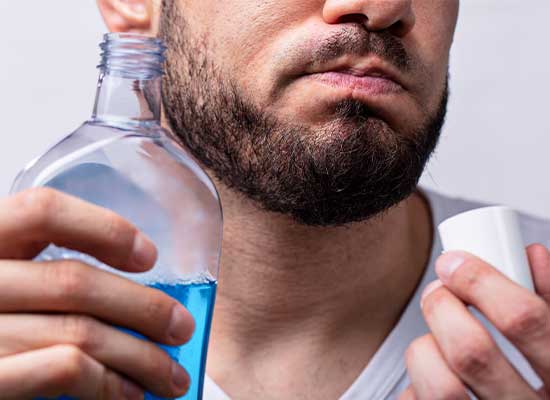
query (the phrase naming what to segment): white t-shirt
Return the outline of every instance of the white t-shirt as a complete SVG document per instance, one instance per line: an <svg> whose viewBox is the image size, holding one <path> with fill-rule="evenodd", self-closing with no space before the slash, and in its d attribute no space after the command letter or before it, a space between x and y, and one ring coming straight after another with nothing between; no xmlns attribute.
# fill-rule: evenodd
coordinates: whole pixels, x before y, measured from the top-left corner
<svg viewBox="0 0 550 400"><path fill-rule="evenodd" d="M437 278L434 269L434 262L442 251L440 240L436 230L438 224L446 218L471 209L482 207L487 205L460 199L447 197L421 188L429 202L432 210L434 233L434 240L429 265L415 293L395 327L386 338L366 367L342 396L339 400L383 400L396 399L406 389L410 382L407 375L404 359L405 352L411 342L416 338L429 332L419 305L421 293L426 285ZM477 315L492 334L498 344L514 366L536 390L542 386L541 381L518 350L507 340L485 319L481 315ZM550 247L550 222L520 213L520 223L524 241L526 245L538 242ZM230 400L229 396L210 378L206 375L204 391L204 400Z"/></svg>

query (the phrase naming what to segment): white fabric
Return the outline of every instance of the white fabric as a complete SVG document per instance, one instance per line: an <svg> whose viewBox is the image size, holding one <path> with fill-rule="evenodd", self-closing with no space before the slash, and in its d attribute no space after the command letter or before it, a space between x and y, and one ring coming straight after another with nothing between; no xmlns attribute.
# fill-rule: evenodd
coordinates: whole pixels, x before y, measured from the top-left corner
<svg viewBox="0 0 550 400"><path fill-rule="evenodd" d="M434 269L434 262L442 250L438 234L434 230L434 241L432 249L430 262L418 288L397 324L385 340L366 367L339 400L384 400L397 399L399 395L410 384L406 371L404 360L404 355L407 348L414 339L429 332L421 312L419 303L421 293L426 285L437 278ZM448 217L470 209L481 207L486 205L460 199L447 197L427 190L421 189L430 203L435 230L440 222ZM541 382L524 358L493 326L480 315L476 314L491 333L500 347L517 369L532 386L536 388L541 387ZM520 222L523 238L526 245L535 242L540 242L550 247L550 222L520 213ZM205 380L204 400L231 400L212 379L207 376Z"/></svg>

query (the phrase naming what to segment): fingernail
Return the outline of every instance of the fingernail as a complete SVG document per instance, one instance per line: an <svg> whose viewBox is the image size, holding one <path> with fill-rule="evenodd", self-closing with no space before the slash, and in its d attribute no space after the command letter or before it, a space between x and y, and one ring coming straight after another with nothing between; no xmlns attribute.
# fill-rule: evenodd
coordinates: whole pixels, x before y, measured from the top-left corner
<svg viewBox="0 0 550 400"><path fill-rule="evenodd" d="M169 325L168 329L168 333L174 342L181 344L189 341L194 329L194 321L192 317L189 313L183 306L177 304L173 307Z"/></svg>
<svg viewBox="0 0 550 400"><path fill-rule="evenodd" d="M443 285L443 283L439 280L435 280L426 286L421 296L420 304L423 308L423 304L426 297L435 290Z"/></svg>
<svg viewBox="0 0 550 400"><path fill-rule="evenodd" d="M122 388L123 394L126 400L142 400L144 397L144 392L138 386L131 382L125 379L123 381Z"/></svg>
<svg viewBox="0 0 550 400"><path fill-rule="evenodd" d="M186 371L180 365L173 361L172 366L172 381L175 387L179 390L183 391L184 389L187 390L190 384L190 379Z"/></svg>
<svg viewBox="0 0 550 400"><path fill-rule="evenodd" d="M131 260L131 262L135 268L141 270L152 267L155 263L157 258L157 251L156 247L151 240L142 233L138 233L135 237L133 245L133 250Z"/></svg>
<svg viewBox="0 0 550 400"><path fill-rule="evenodd" d="M454 252L445 252L437 259L435 267L436 272L443 283L447 284L450 280L452 274L464 263L465 259L464 255L462 253Z"/></svg>

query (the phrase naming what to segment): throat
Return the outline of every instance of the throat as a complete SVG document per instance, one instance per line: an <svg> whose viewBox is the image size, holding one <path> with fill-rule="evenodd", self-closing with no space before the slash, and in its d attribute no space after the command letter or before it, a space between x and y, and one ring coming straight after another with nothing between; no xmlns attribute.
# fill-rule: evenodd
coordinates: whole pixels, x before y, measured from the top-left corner
<svg viewBox="0 0 550 400"><path fill-rule="evenodd" d="M341 396L363 370L398 321L419 283L430 258L432 237L431 217L427 203L420 195L414 195L380 219L338 228L314 228L295 225L283 216L261 213L242 218L243 212L226 206L226 227L217 301L214 314L207 369L210 376L232 397L241 399L256 398L266 399L295 398L335 399ZM243 382L247 382L245 394L241 392Z"/></svg>
<svg viewBox="0 0 550 400"><path fill-rule="evenodd" d="M267 399L308 399L333 400L342 396L363 371L378 348L372 339L366 347L362 335L345 333L339 338L335 338L331 341L316 341L315 335L303 334L301 338L288 341L284 345L266 342L262 351L257 351L251 356L242 347L228 360L216 350L232 345L223 340L211 342L212 352L208 359L207 374L232 398L247 400ZM382 343L383 337L375 341Z"/></svg>

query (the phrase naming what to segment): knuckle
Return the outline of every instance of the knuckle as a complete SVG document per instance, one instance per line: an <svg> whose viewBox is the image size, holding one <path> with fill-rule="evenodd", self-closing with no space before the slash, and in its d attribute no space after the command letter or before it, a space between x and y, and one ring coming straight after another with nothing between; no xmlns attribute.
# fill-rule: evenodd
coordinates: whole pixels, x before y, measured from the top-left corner
<svg viewBox="0 0 550 400"><path fill-rule="evenodd" d="M422 311L424 315L428 317L433 315L437 310L437 309L445 299L448 294L447 290L440 290L438 289L429 294L424 300L422 307Z"/></svg>
<svg viewBox="0 0 550 400"><path fill-rule="evenodd" d="M417 353L418 355L417 349L418 351L415 341L413 341L406 350L405 355L405 362L406 366L410 369L412 366L414 362L416 355Z"/></svg>
<svg viewBox="0 0 550 400"><path fill-rule="evenodd" d="M521 340L523 338L532 338L537 336L548 330L549 314L548 306L540 299L534 299L517 305L517 311L506 317L502 323L501 331L510 338Z"/></svg>
<svg viewBox="0 0 550 400"><path fill-rule="evenodd" d="M51 188L41 187L39 188L33 188L22 192L16 196L16 205L25 224L31 224L34 226L42 226L46 224L53 213L54 215L59 205L59 193Z"/></svg>
<svg viewBox="0 0 550 400"><path fill-rule="evenodd" d="M58 385L65 388L68 387L77 380L84 371L86 359L82 351L75 346L69 345L60 345L58 348L58 360L57 367L54 379Z"/></svg>
<svg viewBox="0 0 550 400"><path fill-rule="evenodd" d="M484 264L476 260L470 260L465 262L463 266L460 270L459 279L461 284L464 288L467 293L473 293L485 279L487 277L488 271Z"/></svg>
<svg viewBox="0 0 550 400"><path fill-rule="evenodd" d="M99 334L95 320L89 316L81 315L66 315L61 318L61 326L62 334L66 341L87 353L93 352L101 340L98 335Z"/></svg>
<svg viewBox="0 0 550 400"><path fill-rule="evenodd" d="M152 289L148 289L148 293L145 302L145 318L149 321L159 321L159 318L164 318L166 322L165 326L169 325L170 312L172 305L172 301L168 301L161 293L157 293L157 291Z"/></svg>
<svg viewBox="0 0 550 400"><path fill-rule="evenodd" d="M163 396L173 396L172 383L171 379L172 371L172 363L174 362L166 352L162 351L159 347L152 345L148 345L143 347L145 348L142 354L144 362L142 365L146 370L144 371L146 376L151 377L153 386L156 386L156 390Z"/></svg>
<svg viewBox="0 0 550 400"><path fill-rule="evenodd" d="M478 375L484 373L489 370L496 356L497 352L496 348L491 339L481 335L476 336L472 336L469 340L454 347L452 352L449 356L448 360L450 367L461 375L469 377Z"/></svg>
<svg viewBox="0 0 550 400"><path fill-rule="evenodd" d="M433 341L431 334L428 334L417 338L413 340L407 349L405 356L407 365L413 365L415 360L419 357L426 357L426 352L430 347Z"/></svg>
<svg viewBox="0 0 550 400"><path fill-rule="evenodd" d="M133 241L135 230L131 228L131 226L124 218L119 215L115 213L110 211L106 211L105 226L105 231L106 239L113 242L118 242L122 239L126 239L126 237L129 242Z"/></svg>
<svg viewBox="0 0 550 400"><path fill-rule="evenodd" d="M164 352L155 347L149 346L148 349L149 349L147 357L148 361L148 364L152 371L156 371L157 374L162 373L162 376L169 377L171 372L172 359Z"/></svg>
<svg viewBox="0 0 550 400"><path fill-rule="evenodd" d="M90 289L91 279L87 279L86 265L77 261L71 260L66 260L53 264L51 267L51 274L54 275L50 278L53 285L57 290L59 299L63 301L66 306L74 306L78 305L86 294Z"/></svg>

